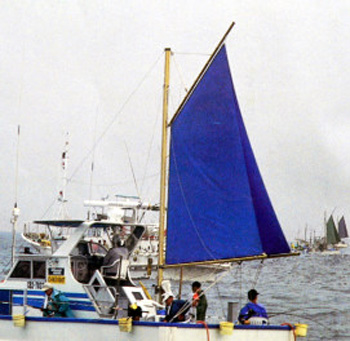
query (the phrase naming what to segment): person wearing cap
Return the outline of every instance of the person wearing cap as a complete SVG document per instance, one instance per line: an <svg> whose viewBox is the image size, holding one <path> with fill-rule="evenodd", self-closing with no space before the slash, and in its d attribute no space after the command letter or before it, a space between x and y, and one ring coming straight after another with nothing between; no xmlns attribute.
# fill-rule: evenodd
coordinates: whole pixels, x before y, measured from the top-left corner
<svg viewBox="0 0 350 341"><path fill-rule="evenodd" d="M259 293L254 289L251 289L248 293L248 298L250 302L247 303L240 311L238 319L241 324L250 324L249 318L253 317L262 317L268 319L268 316L265 307L257 302Z"/></svg>
<svg viewBox="0 0 350 341"><path fill-rule="evenodd" d="M196 281L192 283L192 292L194 293L192 301L192 306L196 308L196 321L205 321L206 311L208 306L206 297L204 293L201 289L201 283L197 281Z"/></svg>
<svg viewBox="0 0 350 341"><path fill-rule="evenodd" d="M163 302L166 306L166 315L163 321L164 322L183 322L185 319L185 315L189 309L189 307L187 308L183 311L181 311L184 306L187 302L183 300L174 300L174 296L171 292L167 292L162 295L163 298Z"/></svg>
<svg viewBox="0 0 350 341"><path fill-rule="evenodd" d="M45 283L42 289L45 293L45 299L43 307L41 308L44 317L75 317L69 305L69 301L63 293L56 289L49 283Z"/></svg>

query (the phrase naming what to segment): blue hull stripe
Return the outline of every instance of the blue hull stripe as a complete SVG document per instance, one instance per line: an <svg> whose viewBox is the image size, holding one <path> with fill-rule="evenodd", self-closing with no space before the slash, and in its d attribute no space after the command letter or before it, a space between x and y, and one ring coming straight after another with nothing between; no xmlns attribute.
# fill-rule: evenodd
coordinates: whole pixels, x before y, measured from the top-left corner
<svg viewBox="0 0 350 341"><path fill-rule="evenodd" d="M75 293L63 292L66 297L77 298L88 298L88 295L84 293ZM42 291L38 290L28 290L27 293L29 295L43 296L46 294ZM23 290L13 290L13 294L21 295L25 294Z"/></svg>
<svg viewBox="0 0 350 341"><path fill-rule="evenodd" d="M72 310L89 311L95 311L93 304L89 301L81 302L83 301L70 300L70 307ZM37 308L41 308L43 306L44 300L45 299L27 297L27 305L30 306ZM13 297L13 304L18 306L22 306L23 304L23 297Z"/></svg>

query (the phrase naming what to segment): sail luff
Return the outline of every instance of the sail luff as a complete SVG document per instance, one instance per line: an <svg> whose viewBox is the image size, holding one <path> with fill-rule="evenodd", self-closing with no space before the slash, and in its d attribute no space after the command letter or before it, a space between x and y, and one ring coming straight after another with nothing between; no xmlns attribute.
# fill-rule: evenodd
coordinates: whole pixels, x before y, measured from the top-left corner
<svg viewBox="0 0 350 341"><path fill-rule="evenodd" d="M188 100L191 96L204 75L217 55L224 44L226 40L227 37L235 24L235 22L232 22L230 26L223 36L216 48L215 48L213 53L211 55L201 71L184 98L174 115L170 121L169 125L171 126L181 111Z"/></svg>

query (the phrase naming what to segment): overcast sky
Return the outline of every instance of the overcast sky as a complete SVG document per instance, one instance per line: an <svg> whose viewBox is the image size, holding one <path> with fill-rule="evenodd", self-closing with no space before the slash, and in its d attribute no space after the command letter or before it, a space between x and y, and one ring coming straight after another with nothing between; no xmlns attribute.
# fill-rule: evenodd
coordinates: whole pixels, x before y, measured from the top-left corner
<svg viewBox="0 0 350 341"><path fill-rule="evenodd" d="M11 230L11 212L16 197L15 185L17 138L17 125L21 126L19 150L18 203L21 210L20 222L52 217L60 184L60 159L67 133L69 133L69 156L67 197L69 214L75 218L84 218L83 200L117 194L139 195L145 200L158 202L161 106L165 47L171 47L174 52L171 67L171 96L170 114L174 113L181 98L232 21L237 23L226 42L232 74L242 113L258 163L273 204L288 239L302 235L307 223L309 230L321 231L325 211L339 217L344 214L350 224L350 105L349 101L350 77L348 65L350 58L350 1L262 1L256 0L202 1L92 1L2 0L0 7L0 139L2 150L0 161L0 214L2 230ZM133 180L131 165L137 179L137 190ZM95 167L91 182L91 163L93 158Z"/></svg>

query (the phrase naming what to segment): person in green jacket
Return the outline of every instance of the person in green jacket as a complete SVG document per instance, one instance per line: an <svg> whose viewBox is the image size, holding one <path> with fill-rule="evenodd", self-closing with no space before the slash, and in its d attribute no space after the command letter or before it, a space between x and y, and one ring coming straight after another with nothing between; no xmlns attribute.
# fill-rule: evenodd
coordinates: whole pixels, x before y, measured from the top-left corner
<svg viewBox="0 0 350 341"><path fill-rule="evenodd" d="M196 281L192 283L192 292L194 293L193 298L192 305L196 307L196 321L205 321L206 312L208 305L206 297L204 293L201 289L201 283L197 281Z"/></svg>
<svg viewBox="0 0 350 341"><path fill-rule="evenodd" d="M50 283L45 283L42 289L45 293L45 298L43 307L41 308L44 317L75 317L69 305L69 301L63 293L58 290L54 289Z"/></svg>

